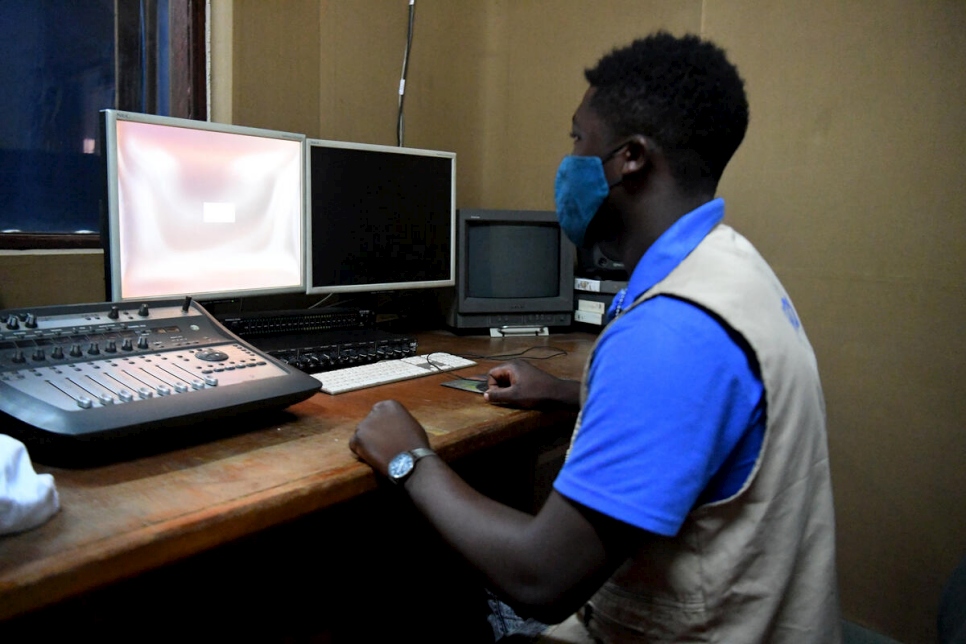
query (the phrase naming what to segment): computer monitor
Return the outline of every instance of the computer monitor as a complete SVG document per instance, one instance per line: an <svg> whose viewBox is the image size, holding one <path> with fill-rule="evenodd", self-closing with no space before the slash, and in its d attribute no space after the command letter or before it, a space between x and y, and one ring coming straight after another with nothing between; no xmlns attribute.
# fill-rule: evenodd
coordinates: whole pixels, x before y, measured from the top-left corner
<svg viewBox="0 0 966 644"><path fill-rule="evenodd" d="M371 292L450 286L455 282L455 153L449 152L310 139L306 143L308 223L308 293Z"/></svg>
<svg viewBox="0 0 966 644"><path fill-rule="evenodd" d="M222 124L112 110L104 110L103 133L106 168L106 211L102 226L108 299L115 301L191 296L205 301L270 294L305 292L304 232L304 135Z"/></svg>
<svg viewBox="0 0 966 644"><path fill-rule="evenodd" d="M474 210L460 209L457 220L457 277L455 287L443 295L444 312L449 326L463 330L489 330L493 336L522 333L543 335L552 327L565 327L571 324L573 311L574 247L562 233L555 213L550 211L496 210Z"/></svg>

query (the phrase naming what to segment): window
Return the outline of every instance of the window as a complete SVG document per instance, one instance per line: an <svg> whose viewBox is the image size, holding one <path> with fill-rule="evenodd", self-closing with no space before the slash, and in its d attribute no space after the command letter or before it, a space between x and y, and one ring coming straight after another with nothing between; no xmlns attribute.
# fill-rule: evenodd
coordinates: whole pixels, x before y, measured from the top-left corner
<svg viewBox="0 0 966 644"><path fill-rule="evenodd" d="M5 0L0 3L0 81L6 90L0 97L0 248L99 246L100 206L103 192L99 144L100 110L112 107L134 111L204 119L206 115L204 19L203 0Z"/></svg>

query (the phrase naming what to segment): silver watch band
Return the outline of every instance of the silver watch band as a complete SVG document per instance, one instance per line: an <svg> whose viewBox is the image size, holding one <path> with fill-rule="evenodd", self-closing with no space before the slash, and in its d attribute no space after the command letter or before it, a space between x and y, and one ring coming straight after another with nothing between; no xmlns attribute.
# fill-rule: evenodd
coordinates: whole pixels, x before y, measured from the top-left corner
<svg viewBox="0 0 966 644"><path fill-rule="evenodd" d="M423 448L421 447L410 450L410 454L412 455L415 462L424 457L434 455L436 454L435 451L429 448Z"/></svg>

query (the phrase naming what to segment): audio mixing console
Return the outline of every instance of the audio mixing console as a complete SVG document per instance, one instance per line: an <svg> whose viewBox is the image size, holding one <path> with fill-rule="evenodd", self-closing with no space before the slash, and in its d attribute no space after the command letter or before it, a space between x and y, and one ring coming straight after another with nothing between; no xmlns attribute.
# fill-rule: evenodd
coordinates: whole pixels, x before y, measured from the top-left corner
<svg viewBox="0 0 966 644"><path fill-rule="evenodd" d="M10 431L27 442L81 444L99 443L115 438L192 425L208 419L288 406L311 396L319 390L319 381L269 356L230 333L197 303L188 298L147 303L83 304L0 311L0 413L0 431Z"/></svg>

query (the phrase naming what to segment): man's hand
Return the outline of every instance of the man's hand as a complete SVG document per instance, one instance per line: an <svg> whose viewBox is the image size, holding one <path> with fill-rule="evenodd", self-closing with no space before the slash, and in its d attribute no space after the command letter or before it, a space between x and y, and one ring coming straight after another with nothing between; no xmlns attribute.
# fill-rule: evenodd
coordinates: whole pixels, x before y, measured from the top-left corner
<svg viewBox="0 0 966 644"><path fill-rule="evenodd" d="M538 369L525 361L517 360L492 368L488 374L488 388L483 397L491 403L524 408L533 408L555 406L579 408L579 382L560 379Z"/></svg>
<svg viewBox="0 0 966 644"><path fill-rule="evenodd" d="M349 443L350 449L383 476L387 475L388 464L399 453L421 447L429 447L429 441L425 431L415 418L398 401L387 400L376 403L368 415L358 426Z"/></svg>

